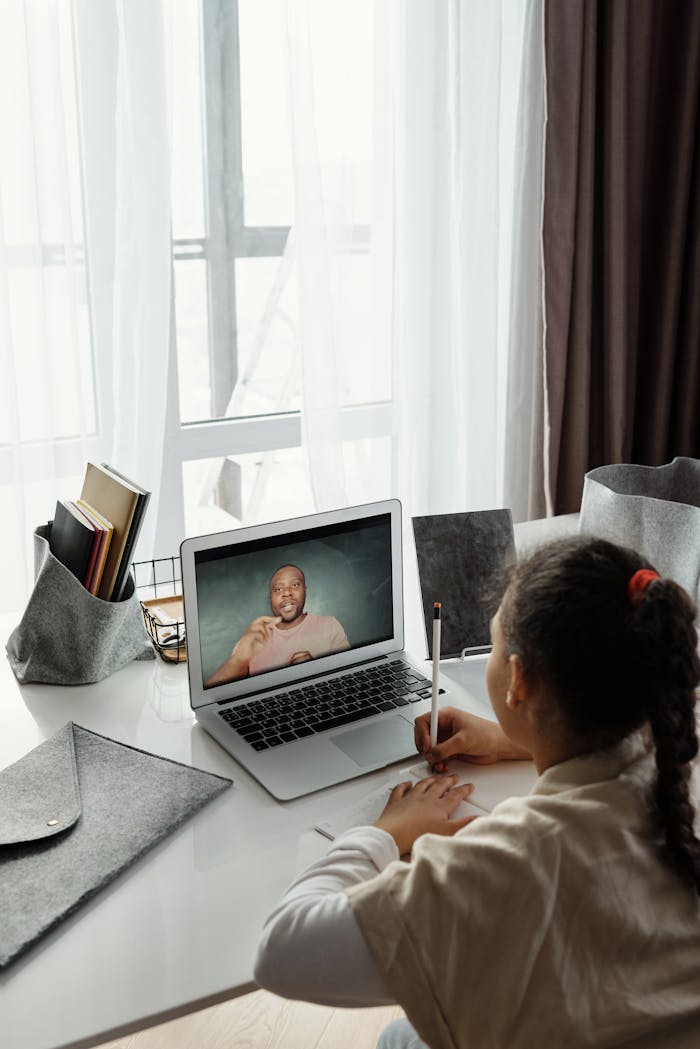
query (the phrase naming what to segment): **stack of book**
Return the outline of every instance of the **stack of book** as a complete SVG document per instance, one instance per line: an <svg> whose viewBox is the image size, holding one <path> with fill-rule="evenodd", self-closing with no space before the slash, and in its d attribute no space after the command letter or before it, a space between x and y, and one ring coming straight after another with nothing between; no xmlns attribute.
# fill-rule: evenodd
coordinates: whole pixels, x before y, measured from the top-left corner
<svg viewBox="0 0 700 1049"><path fill-rule="evenodd" d="M84 585L89 592L106 601L119 601L123 596L136 543L151 494L107 464L88 463L80 497L75 501L58 499L51 528L49 544L51 551Z"/></svg>

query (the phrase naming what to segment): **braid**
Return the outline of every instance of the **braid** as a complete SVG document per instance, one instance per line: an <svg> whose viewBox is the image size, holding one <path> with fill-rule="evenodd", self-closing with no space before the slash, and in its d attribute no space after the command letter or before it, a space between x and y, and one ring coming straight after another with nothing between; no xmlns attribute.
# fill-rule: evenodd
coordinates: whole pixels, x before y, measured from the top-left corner
<svg viewBox="0 0 700 1049"><path fill-rule="evenodd" d="M654 796L657 811L664 833L668 860L680 876L700 893L700 842L694 832L695 813L689 794L690 764L699 752L695 716L695 688L700 678L700 661L696 650L697 636L694 624L695 609L683 590L670 580L660 580L652 585L634 613L642 640L655 641L647 649L651 662L647 696L649 720L655 740L657 773Z"/></svg>
<svg viewBox="0 0 700 1049"><path fill-rule="evenodd" d="M700 896L700 842L694 832L695 814L689 791L691 765L699 750L695 719L695 691L700 679L695 605L677 583L660 577L636 551L599 539L581 536L545 544L511 570L501 605L501 624L509 651L519 655L526 673L533 672L550 686L565 724L577 738L588 741L592 749L611 745L648 722L653 733L656 752L657 779L653 789L653 804L664 836L666 860Z"/></svg>

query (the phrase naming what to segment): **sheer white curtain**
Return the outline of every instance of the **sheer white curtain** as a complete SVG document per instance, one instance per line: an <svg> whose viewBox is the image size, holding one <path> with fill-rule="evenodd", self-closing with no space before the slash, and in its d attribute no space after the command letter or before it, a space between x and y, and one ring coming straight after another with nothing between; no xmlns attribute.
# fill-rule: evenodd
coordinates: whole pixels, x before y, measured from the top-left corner
<svg viewBox="0 0 700 1049"><path fill-rule="evenodd" d="M540 157L543 129L541 52L536 38L541 29L541 0L448 0L378 0L372 5L373 65L371 71L374 132L371 147L370 259L373 300L370 325L371 357L377 370L391 366L391 477L383 493L401 496L407 516L511 505L516 519L527 516L528 505L505 462L524 442L530 447L532 388L524 399L508 388L509 368L521 361L517 382L531 382L542 333L530 314L522 324L524 305L539 294ZM338 505L350 495L347 459L342 455L344 372L350 360L362 364L362 347L348 347L342 331L352 323L353 303L337 294L349 248L349 200L336 189L352 186L342 162L343 112L337 112L336 149L329 162L315 117L329 91L339 90L353 57L353 36L346 23L353 5L329 3L338 21L325 81L315 74L313 42L318 10L312 0L289 0L290 104L297 204L294 232L298 263L305 438L318 506ZM354 498L374 498L380 485L370 461L364 491L354 488Z"/></svg>
<svg viewBox="0 0 700 1049"><path fill-rule="evenodd" d="M27 580L31 530L51 516L62 479L78 473L96 423L87 326L86 285L79 186L80 179L73 83L73 43L69 11L36 4L10 3L3 5L0 38L0 444L2 598L3 607L17 608Z"/></svg>
<svg viewBox="0 0 700 1049"><path fill-rule="evenodd" d="M140 540L140 556L152 556L156 538L166 412L166 396L172 313L171 279L170 128L168 77L177 75L177 70L169 70L167 24L160 0L119 0L117 6L119 55L116 100L115 219L113 335L114 417L111 454L113 463L152 493Z"/></svg>
<svg viewBox="0 0 700 1049"><path fill-rule="evenodd" d="M372 273L370 247L372 164L372 112L376 83L368 66L374 22L374 0L330 0L286 0L289 87L289 124L295 200L294 217L289 252L295 272L298 297L298 340L301 369L303 443L307 450L313 494L317 510L341 506L383 495L370 455L357 462L357 449L348 446L348 410L362 402L389 398L389 348L376 355L368 339Z"/></svg>
<svg viewBox="0 0 700 1049"><path fill-rule="evenodd" d="M514 145L514 203L511 228L511 301L510 305L505 443L504 490L506 500L513 509L515 520L530 520L548 516L545 489L544 348L542 224L544 153L546 113L545 102L543 3L539 0L529 0L525 7L523 42L526 60L522 63L517 105Z"/></svg>
<svg viewBox="0 0 700 1049"><path fill-rule="evenodd" d="M169 175L167 101L167 32L160 0L6 0L0 12L0 438L2 608L20 609L32 582L31 531L52 516L57 497L78 498L86 461L106 459L156 493L145 529L154 528L162 454L165 383L170 327Z"/></svg>

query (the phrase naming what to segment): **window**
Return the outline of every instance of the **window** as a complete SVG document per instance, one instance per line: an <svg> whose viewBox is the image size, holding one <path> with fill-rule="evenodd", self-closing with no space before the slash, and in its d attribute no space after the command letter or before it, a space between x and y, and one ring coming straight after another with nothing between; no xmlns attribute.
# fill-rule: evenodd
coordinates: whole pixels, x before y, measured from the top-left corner
<svg viewBox="0 0 700 1049"><path fill-rule="evenodd" d="M163 5L171 107L172 313L174 320L157 553L172 554L183 535L314 510L314 501L302 439L297 261L290 233L294 204L294 159L290 129L286 7L284 0L166 0ZM0 39L0 88L17 103L0 107L0 194L3 285L0 289L5 374L14 369L10 382L0 384L0 483L11 501L18 478L26 495L5 547L52 513L47 493L54 478L62 495L74 497L87 460L108 458L114 426L112 293L115 261L114 187L118 162L115 102L121 55L117 6L58 0L53 4L14 2L3 5ZM341 349L344 452L350 471L366 472L368 462L386 466L376 493L385 495L389 472L389 364L373 360L367 337L370 308L370 202L372 130L372 0L350 4L342 42L352 49L348 76L337 77L328 41L338 43L337 5L310 0L317 136L322 163L335 173L348 203L343 230L342 279L332 293L352 306ZM333 170L332 152L342 144L348 162L342 172Z"/></svg>
<svg viewBox="0 0 700 1049"><path fill-rule="evenodd" d="M516 149L520 70L525 4L478 5L454 11L439 5L376 4L371 0L173 0L125 7L116 0L10 0L1 7L0 89L13 103L0 109L0 363L7 381L0 385L0 486L12 508L1 524L4 549L26 545L28 558L17 571L31 582L31 526L49 517L56 496L74 497L87 458L114 458L127 473L142 461L144 482L156 487L164 442L159 514L145 523L159 539L156 554L171 555L184 535L312 511L318 502L365 501L401 491L418 505L497 505L505 434L511 255L512 182L524 154Z"/></svg>
<svg viewBox="0 0 700 1049"><path fill-rule="evenodd" d="M294 246L289 236L294 205L293 162L289 128L285 0L201 0L201 4L173 3L170 9L173 77L173 255L176 332L177 410L171 405L164 471L161 517L172 547L180 536L313 511L314 503L301 442L299 332ZM343 125L344 149L352 149L354 215L347 237L342 294L352 295L354 330L347 331L349 365L343 376L343 400L348 406L346 460L360 470L367 457L385 460L388 484L388 372L355 348L364 345L370 306L369 239L372 115L372 3L366 0L353 10L354 82L343 84L353 118ZM332 140L338 120L337 101L318 91L316 117L320 142ZM315 34L335 33L332 10L319 3L311 21ZM313 50L323 62L324 47Z"/></svg>

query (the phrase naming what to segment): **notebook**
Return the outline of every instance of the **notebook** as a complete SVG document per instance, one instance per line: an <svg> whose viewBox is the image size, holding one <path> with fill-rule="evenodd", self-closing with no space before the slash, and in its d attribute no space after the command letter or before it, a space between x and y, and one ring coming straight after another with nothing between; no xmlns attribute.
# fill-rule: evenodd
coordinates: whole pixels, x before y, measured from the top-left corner
<svg viewBox="0 0 700 1049"><path fill-rule="evenodd" d="M115 586L139 496L139 491L112 475L112 473L93 463L87 463L80 499L90 505L113 524L113 532L108 551L98 595L102 599L108 601L117 597Z"/></svg>
<svg viewBox="0 0 700 1049"><path fill-rule="evenodd" d="M412 519L429 658L432 658L432 636L433 602L440 599L445 609L442 619L441 644L441 658L445 659L479 651L490 651L490 619L497 609L505 585L504 568L516 560L512 516L509 508L417 517Z"/></svg>
<svg viewBox="0 0 700 1049"><path fill-rule="evenodd" d="M412 661L404 651L401 505L397 499L186 539L181 547L185 626L188 642L188 673L191 705L200 724L278 800L291 799L415 756L413 724L417 716L430 710L430 664ZM484 714L485 684L479 695L441 676L441 701Z"/></svg>

